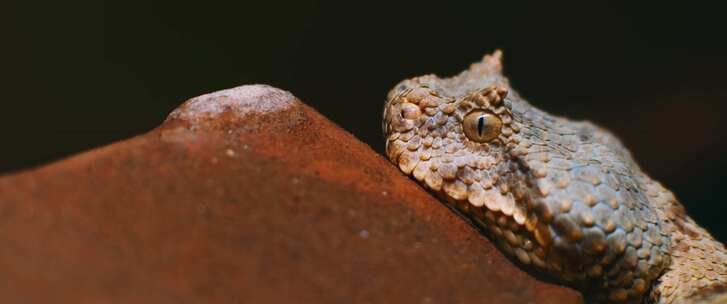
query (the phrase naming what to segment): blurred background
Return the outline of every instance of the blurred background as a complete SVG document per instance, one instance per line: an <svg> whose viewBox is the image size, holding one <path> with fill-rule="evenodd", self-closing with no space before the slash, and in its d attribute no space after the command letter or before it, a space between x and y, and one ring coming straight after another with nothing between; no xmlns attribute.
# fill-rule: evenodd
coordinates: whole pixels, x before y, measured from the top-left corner
<svg viewBox="0 0 727 304"><path fill-rule="evenodd" d="M575 4L488 2L451 4L447 1L376 4L339 1L238 1L231 5L209 1L188 4L181 1L130 2L126 1L85 1L36 3L11 1L4 3L0 20L2 96L0 111L0 174L6 174L48 163L79 152L141 134L159 125L169 112L189 97L242 84L265 83L288 90L381 153L383 149L380 127L381 108L387 91L402 79L429 73L453 75L498 47L504 50L505 71L515 88L540 109L578 119L589 119L616 132L648 173L674 191L695 218L721 240L727 242L727 205L723 201L727 188L727 128L723 127L727 114L727 27L721 9L715 7L620 2Z"/></svg>

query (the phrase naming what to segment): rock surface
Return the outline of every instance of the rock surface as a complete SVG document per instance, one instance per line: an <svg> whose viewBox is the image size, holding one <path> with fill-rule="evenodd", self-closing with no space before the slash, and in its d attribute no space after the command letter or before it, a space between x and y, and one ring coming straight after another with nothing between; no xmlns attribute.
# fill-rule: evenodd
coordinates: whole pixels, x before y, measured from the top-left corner
<svg viewBox="0 0 727 304"><path fill-rule="evenodd" d="M283 90L254 84L193 98L173 112L161 126L146 134L35 169L0 178L0 303L481 303L582 303L578 292L537 280L517 268L480 234L364 144Z"/></svg>

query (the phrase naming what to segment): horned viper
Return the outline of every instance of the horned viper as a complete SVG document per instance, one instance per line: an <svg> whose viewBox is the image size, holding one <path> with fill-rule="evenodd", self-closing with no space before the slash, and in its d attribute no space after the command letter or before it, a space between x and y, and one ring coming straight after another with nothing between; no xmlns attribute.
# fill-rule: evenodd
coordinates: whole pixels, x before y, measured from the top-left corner
<svg viewBox="0 0 727 304"><path fill-rule="evenodd" d="M390 92L384 108L383 119L387 156L403 172L437 195L448 205L459 211L497 243L500 249L523 267L545 274L560 282L580 289L589 303L715 303L727 300L723 293L727 286L727 252L724 246L686 215L684 208L671 192L642 172L628 151L613 134L589 122L573 121L549 114L534 107L513 91L502 73L501 52L496 51L457 76L446 78L428 75L403 81Z"/></svg>

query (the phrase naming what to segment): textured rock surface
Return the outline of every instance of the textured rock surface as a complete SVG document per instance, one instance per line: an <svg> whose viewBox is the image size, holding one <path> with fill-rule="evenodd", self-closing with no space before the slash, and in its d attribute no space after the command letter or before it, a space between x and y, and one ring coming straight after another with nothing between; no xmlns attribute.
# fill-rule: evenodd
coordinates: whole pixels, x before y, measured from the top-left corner
<svg viewBox="0 0 727 304"><path fill-rule="evenodd" d="M365 145L286 92L266 86L245 86L194 98L172 113L162 126L146 134L26 172L0 178L0 301L4 303L469 303L581 303L581 296L572 290L541 282L518 269L498 252L486 239Z"/></svg>

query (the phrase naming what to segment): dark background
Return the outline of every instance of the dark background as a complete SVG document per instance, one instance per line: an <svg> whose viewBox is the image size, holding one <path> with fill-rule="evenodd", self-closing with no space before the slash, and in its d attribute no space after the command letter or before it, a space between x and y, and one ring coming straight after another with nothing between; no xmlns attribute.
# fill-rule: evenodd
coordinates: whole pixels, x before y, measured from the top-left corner
<svg viewBox="0 0 727 304"><path fill-rule="evenodd" d="M393 4L337 1L250 2L189 4L174 1L138 3L119 1L24 3L17 1L3 4L1 21L2 99L0 106L0 175L37 166L75 153L141 134L159 125L170 111L189 97L248 83L267 83L290 91L380 152L383 147L380 132L380 111L387 91L402 79L428 73L451 76L498 47L505 51L505 71L518 91L540 108L569 117L592 120L618 133L648 173L664 183L680 197L692 215L724 242L727 238L727 207L722 198L727 190L727 131L723 125L727 111L727 62L726 29L721 7L634 3L576 4L486 2L453 4L417 2Z"/></svg>

